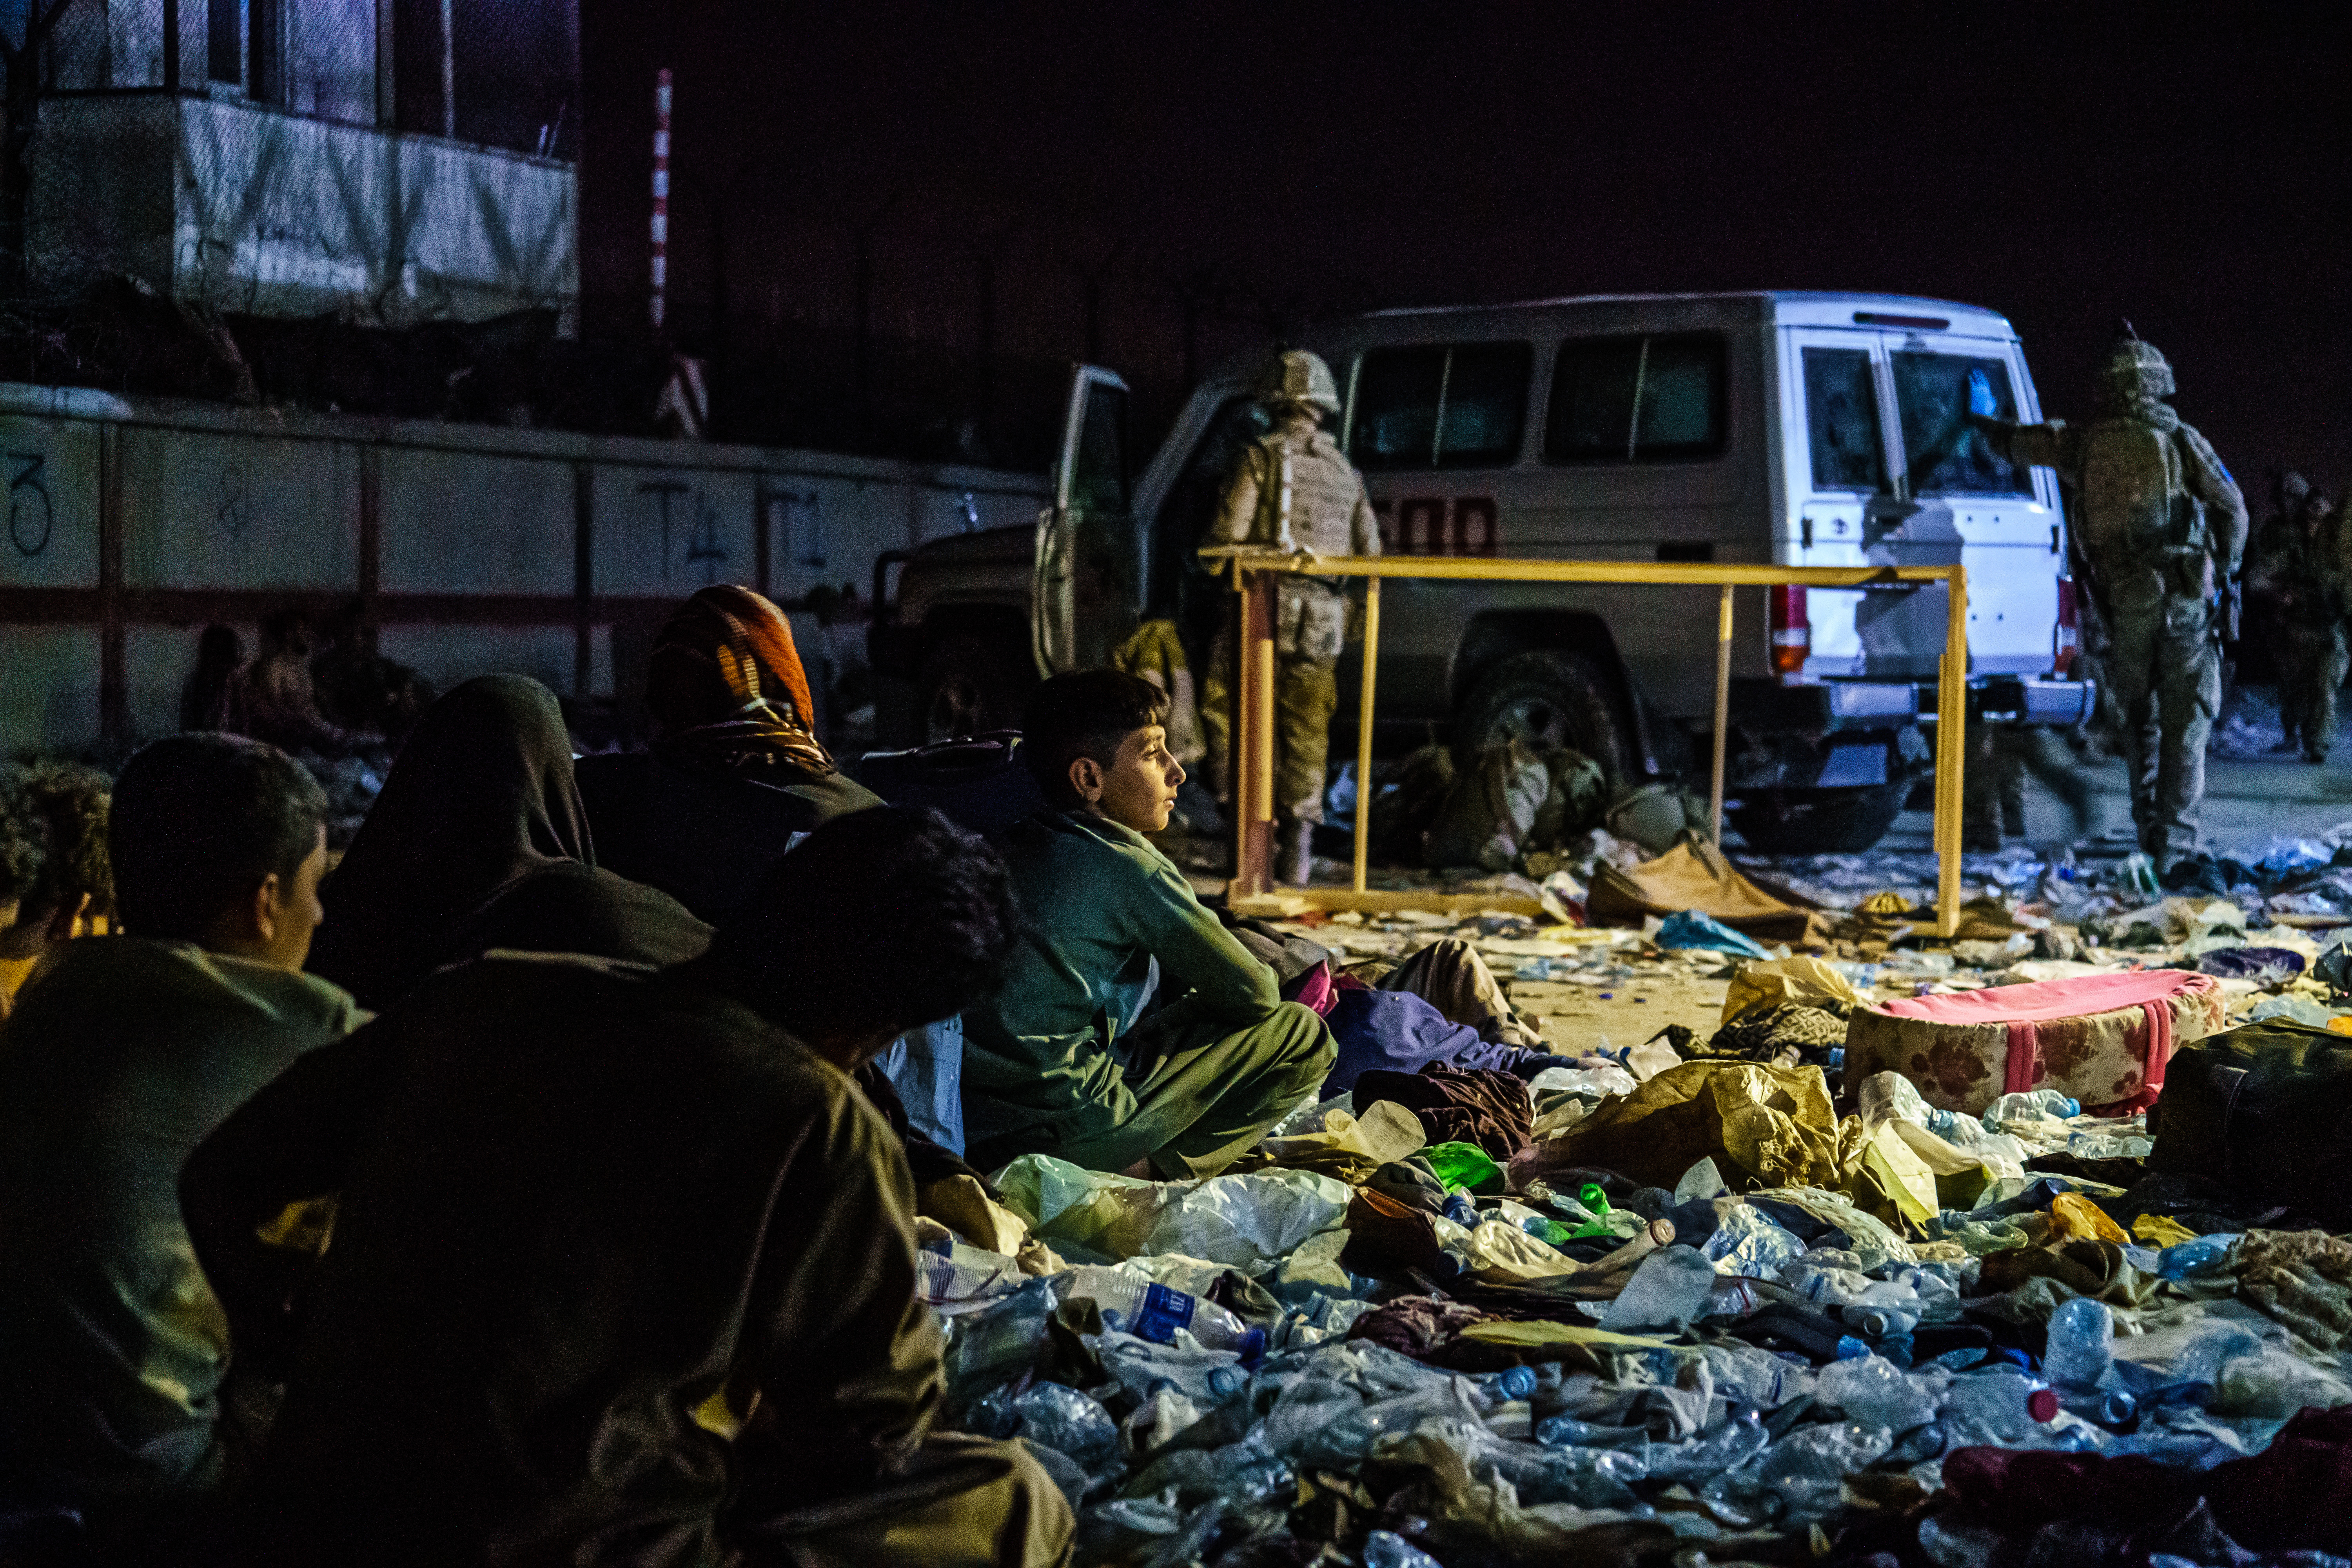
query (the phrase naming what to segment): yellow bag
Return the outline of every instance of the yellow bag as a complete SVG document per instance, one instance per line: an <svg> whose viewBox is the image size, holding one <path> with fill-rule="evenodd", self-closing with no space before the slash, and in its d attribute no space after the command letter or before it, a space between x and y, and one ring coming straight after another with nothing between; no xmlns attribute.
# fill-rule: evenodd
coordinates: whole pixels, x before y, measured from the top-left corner
<svg viewBox="0 0 2352 1568"><path fill-rule="evenodd" d="M1836 1011L1832 1004L1854 1006L1863 1005L1863 999L1845 976L1822 959L1797 955L1788 959L1751 963L1739 967L1728 985L1720 1021L1727 1024L1745 1014L1781 1005L1797 1005Z"/></svg>

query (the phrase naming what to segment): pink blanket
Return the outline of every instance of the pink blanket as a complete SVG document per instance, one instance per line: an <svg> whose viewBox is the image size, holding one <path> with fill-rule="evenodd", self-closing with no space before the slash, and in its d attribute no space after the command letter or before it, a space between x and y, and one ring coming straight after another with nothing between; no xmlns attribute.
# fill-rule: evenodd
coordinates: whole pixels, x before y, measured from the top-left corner
<svg viewBox="0 0 2352 1568"><path fill-rule="evenodd" d="M1888 1015L1957 1025L2005 1026L2009 1037L2003 1092L2024 1092L2042 1079L2037 1023L2138 1007L2145 1016L2143 1094L2150 1100L2161 1086L2173 1045L2173 998L2218 992L2220 984L2211 976L2173 969L2103 974L1881 1003L1879 1010Z"/></svg>

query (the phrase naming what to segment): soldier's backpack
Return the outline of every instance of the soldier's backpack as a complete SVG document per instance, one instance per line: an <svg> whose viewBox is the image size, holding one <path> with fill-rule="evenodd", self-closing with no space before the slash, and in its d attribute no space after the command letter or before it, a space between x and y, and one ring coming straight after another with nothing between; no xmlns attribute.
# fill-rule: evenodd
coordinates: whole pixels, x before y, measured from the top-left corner
<svg viewBox="0 0 2352 1568"><path fill-rule="evenodd" d="M2121 537L2084 537L2084 543L2094 561L2135 561L2202 547L2200 510L2186 487L2177 433L2137 419L2113 418L2097 421L2089 428L2084 459L2082 514L2087 528L2092 521L2123 520Z"/></svg>
<svg viewBox="0 0 2352 1568"><path fill-rule="evenodd" d="M2322 1221L2332 1230L2352 1229L2352 1037L2274 1017L2221 1033L2179 1049L2170 1059L2161 1097L2147 1115L2155 1143L2147 1163L2149 1172L2198 1175L2223 1182L2252 1205L2283 1205Z"/></svg>

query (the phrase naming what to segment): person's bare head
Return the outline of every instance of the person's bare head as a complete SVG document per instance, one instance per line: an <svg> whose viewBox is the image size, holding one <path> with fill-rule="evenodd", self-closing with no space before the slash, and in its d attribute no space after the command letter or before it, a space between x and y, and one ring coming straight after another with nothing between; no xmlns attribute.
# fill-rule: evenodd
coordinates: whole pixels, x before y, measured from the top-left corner
<svg viewBox="0 0 2352 1568"><path fill-rule="evenodd" d="M326 866L324 792L304 767L273 745L226 733L189 733L157 741L131 758L115 786L110 833L118 900L126 931L138 937L190 942L209 951L299 971L324 914L317 894Z"/></svg>
<svg viewBox="0 0 2352 1568"><path fill-rule="evenodd" d="M878 806L832 819L782 858L746 909L722 923L709 955L694 963L697 970L792 1033L836 1066L852 1071L900 1034L961 1013L993 990L1019 937L1021 922L1009 876L994 850L935 811Z"/></svg>
<svg viewBox="0 0 2352 1568"><path fill-rule="evenodd" d="M15 769L0 781L0 959L31 959L89 931L113 912L114 895L107 846L110 781L96 770L68 763Z"/></svg>

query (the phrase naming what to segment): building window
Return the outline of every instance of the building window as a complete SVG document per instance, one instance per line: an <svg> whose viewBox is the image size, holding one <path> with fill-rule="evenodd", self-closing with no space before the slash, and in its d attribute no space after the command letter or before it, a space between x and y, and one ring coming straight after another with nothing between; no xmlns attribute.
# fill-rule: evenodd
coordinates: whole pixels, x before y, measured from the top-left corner
<svg viewBox="0 0 2352 1568"><path fill-rule="evenodd" d="M1723 449L1726 426L1724 340L1716 333L1570 340L1560 345L1545 426L1545 459L1559 463L1617 463L1685 460L1712 457Z"/></svg>
<svg viewBox="0 0 2352 1568"><path fill-rule="evenodd" d="M1359 468L1370 471L1497 467L1517 461L1524 426L1533 349L1525 342L1378 349L1364 354L1357 370L1354 409L1349 424L1349 455Z"/></svg>

